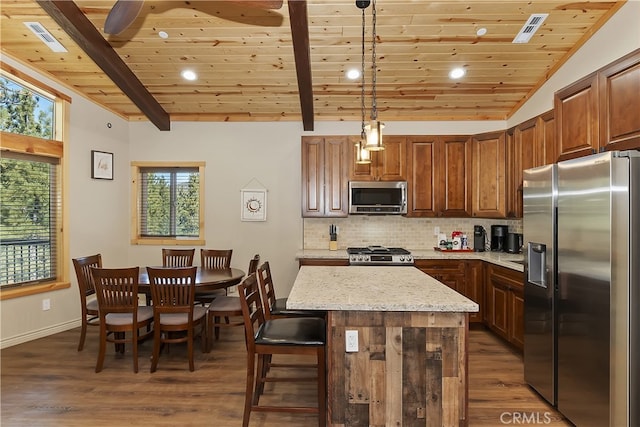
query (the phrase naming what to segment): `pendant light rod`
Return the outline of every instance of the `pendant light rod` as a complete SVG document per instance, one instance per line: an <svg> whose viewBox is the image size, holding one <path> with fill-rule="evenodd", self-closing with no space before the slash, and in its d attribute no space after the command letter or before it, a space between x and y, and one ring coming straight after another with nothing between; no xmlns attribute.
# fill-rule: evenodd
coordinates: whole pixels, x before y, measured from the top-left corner
<svg viewBox="0 0 640 427"><path fill-rule="evenodd" d="M376 0L372 0L373 4L372 11L372 107L370 116L371 120L377 120L377 112L376 89L376 73L377 69L376 64L376 24L377 20L376 7Z"/></svg>

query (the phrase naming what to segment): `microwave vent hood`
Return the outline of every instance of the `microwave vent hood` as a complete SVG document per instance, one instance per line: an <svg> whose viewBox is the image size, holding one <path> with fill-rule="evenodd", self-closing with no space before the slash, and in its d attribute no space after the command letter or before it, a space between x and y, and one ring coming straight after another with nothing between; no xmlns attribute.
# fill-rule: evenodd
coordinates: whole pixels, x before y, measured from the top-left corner
<svg viewBox="0 0 640 427"><path fill-rule="evenodd" d="M407 213L407 181L349 181L349 213L354 214L377 215L401 215Z"/></svg>

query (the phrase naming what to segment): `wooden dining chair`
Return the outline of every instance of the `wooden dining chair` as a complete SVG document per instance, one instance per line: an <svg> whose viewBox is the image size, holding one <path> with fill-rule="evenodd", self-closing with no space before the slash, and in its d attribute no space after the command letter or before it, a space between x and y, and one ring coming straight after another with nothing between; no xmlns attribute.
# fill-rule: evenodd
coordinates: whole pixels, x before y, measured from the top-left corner
<svg viewBox="0 0 640 427"><path fill-rule="evenodd" d="M87 325L95 326L99 326L98 305L98 300L94 297L95 291L91 271L91 267L95 267L102 268L102 263L101 254L97 254L88 256L72 259L78 283L78 288L80 293L81 315L81 331L79 343L77 351L82 351L84 346L86 335Z"/></svg>
<svg viewBox="0 0 640 427"><path fill-rule="evenodd" d="M156 371L160 353L160 347L162 343L174 343L187 342L187 347L190 371L194 371L193 345L196 327L200 326L200 336L202 351L206 351L206 308L194 305L196 275L197 267L177 267L157 268L147 267L152 297L154 318L154 341L152 361L150 372ZM178 332L186 332L186 335L175 334Z"/></svg>
<svg viewBox="0 0 640 427"><path fill-rule="evenodd" d="M326 426L327 410L326 361L326 327L324 319L313 317L279 318L267 320L265 317L256 275L252 273L238 286L245 330L245 337L248 353L244 411L243 412L243 427L248 427L251 411L311 413L318 414L318 425L322 427ZM261 406L259 402L266 382L291 381L306 381L304 380L317 381L317 407L291 406ZM297 365L287 364L270 366L291 369L315 367L316 375L309 377L286 375L275 377L268 377L267 365L273 355L290 354L316 356L315 364Z"/></svg>
<svg viewBox="0 0 640 427"><path fill-rule="evenodd" d="M195 248L191 249L174 249L162 248L162 255L163 267L188 267L193 265L193 261L195 253Z"/></svg>
<svg viewBox="0 0 640 427"><path fill-rule="evenodd" d="M208 269L225 269L230 268L233 250L231 249L220 250L214 249L201 249L201 268Z"/></svg>
<svg viewBox="0 0 640 427"><path fill-rule="evenodd" d="M242 318L242 311L240 305L240 301L238 297L230 296L218 296L209 303L207 315L207 330L208 334L207 347L207 351L210 351L214 339L219 340L220 327L231 327L244 325ZM256 253L250 261L248 269L247 277L252 274L255 273L260 260L260 255ZM240 319L236 321L229 321L233 317L239 317Z"/></svg>
<svg viewBox="0 0 640 427"><path fill-rule="evenodd" d="M300 317L317 317L326 318L326 311L288 309L286 306L287 302L287 298L277 298L275 292L275 288L269 262L265 261L257 270L257 276L264 308L265 317L268 319L299 316Z"/></svg>
<svg viewBox="0 0 640 427"><path fill-rule="evenodd" d="M107 342L114 342L121 353L124 353L124 344L130 341L132 345L134 372L138 373L138 343L149 336L153 332L148 330L141 335L139 329L150 325L153 320L153 306L138 306L138 291L139 267L107 269L103 268L91 267L91 271L97 296L100 322L100 347L95 372L100 372L103 367ZM127 331L131 336L127 340L126 336Z"/></svg>
<svg viewBox="0 0 640 427"><path fill-rule="evenodd" d="M216 249L201 249L200 253L201 255L201 269L210 269L217 270L230 268L233 250L231 249L220 250ZM196 302L204 305L211 302L217 297L227 295L227 290L226 288L203 293L199 293L196 297Z"/></svg>

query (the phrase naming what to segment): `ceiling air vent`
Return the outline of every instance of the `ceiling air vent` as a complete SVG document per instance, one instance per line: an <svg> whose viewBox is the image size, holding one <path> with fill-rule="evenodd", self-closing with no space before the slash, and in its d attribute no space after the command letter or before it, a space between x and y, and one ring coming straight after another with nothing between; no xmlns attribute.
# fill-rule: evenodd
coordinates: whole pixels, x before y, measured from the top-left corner
<svg viewBox="0 0 640 427"><path fill-rule="evenodd" d="M44 43L54 52L68 52L66 48L56 39L49 33L43 25L38 22L24 22L25 25Z"/></svg>
<svg viewBox="0 0 640 427"><path fill-rule="evenodd" d="M531 38L540 27L544 21L548 16L548 14L532 14L516 36L511 43L528 43Z"/></svg>

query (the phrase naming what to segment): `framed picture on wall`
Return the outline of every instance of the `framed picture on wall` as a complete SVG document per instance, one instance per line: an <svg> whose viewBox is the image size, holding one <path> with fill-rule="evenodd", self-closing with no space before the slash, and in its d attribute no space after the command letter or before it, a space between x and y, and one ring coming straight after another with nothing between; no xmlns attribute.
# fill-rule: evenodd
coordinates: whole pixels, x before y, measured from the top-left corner
<svg viewBox="0 0 640 427"><path fill-rule="evenodd" d="M267 189L261 189L253 190L247 189L243 189L241 192L241 221L266 221L267 197Z"/></svg>
<svg viewBox="0 0 640 427"><path fill-rule="evenodd" d="M113 180L113 153L92 150L91 153L92 158L91 165L91 178L96 179L100 179Z"/></svg>

